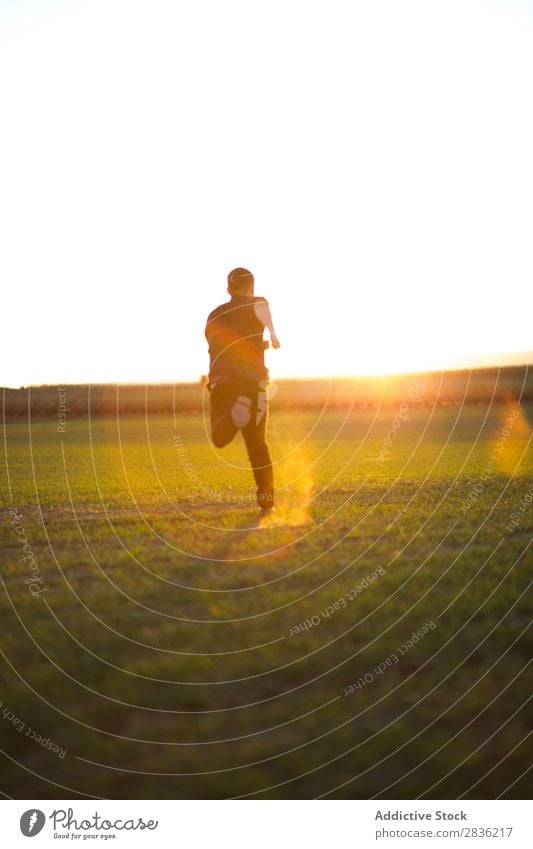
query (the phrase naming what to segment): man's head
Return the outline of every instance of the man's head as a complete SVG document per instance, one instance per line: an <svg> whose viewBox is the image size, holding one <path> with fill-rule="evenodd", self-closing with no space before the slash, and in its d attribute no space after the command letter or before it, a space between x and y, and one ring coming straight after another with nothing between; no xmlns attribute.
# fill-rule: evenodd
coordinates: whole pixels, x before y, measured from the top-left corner
<svg viewBox="0 0 533 849"><path fill-rule="evenodd" d="M248 269L238 267L232 270L228 276L228 292L232 294L253 295L254 291L254 279L253 275Z"/></svg>

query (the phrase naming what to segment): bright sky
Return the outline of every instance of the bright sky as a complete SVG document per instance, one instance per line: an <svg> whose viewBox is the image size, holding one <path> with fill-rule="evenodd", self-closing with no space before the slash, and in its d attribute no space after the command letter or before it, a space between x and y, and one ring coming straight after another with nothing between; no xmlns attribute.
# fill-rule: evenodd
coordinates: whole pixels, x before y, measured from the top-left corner
<svg viewBox="0 0 533 849"><path fill-rule="evenodd" d="M364 0L64 0L1 0L0 5L0 273L4 290L2 384L197 379L208 367L203 332L207 313L225 298L226 274L238 264L255 272L256 292L269 298L283 349L268 355L273 375L365 373L435 367L488 353L532 349L533 281L533 4L516 0Z"/></svg>

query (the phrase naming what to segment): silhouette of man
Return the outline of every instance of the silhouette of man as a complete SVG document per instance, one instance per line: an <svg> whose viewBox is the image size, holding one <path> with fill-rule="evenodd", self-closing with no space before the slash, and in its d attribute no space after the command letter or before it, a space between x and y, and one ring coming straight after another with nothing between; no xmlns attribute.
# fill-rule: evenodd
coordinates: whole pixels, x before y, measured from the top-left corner
<svg viewBox="0 0 533 849"><path fill-rule="evenodd" d="M269 330L273 347L278 348L279 342L275 333L267 299L254 296L254 276L245 268L235 268L228 276L228 292L232 298L211 312L208 318L205 333L209 348L210 364L208 388L211 394L211 424L212 438L216 447L224 447L232 441L239 429L242 433L257 486L257 503L263 512L274 510L274 483L271 457L266 438L268 415L268 401L267 390L269 375L264 360L264 352L268 345L263 338L265 327Z"/></svg>

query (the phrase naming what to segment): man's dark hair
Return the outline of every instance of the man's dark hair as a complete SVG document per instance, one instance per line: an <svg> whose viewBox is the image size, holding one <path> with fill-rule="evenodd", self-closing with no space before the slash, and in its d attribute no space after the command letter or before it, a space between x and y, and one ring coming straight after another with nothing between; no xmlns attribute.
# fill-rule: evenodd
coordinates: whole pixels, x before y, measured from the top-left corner
<svg viewBox="0 0 533 849"><path fill-rule="evenodd" d="M228 276L228 290L232 293L244 293L254 289L254 276L249 270L240 267L232 270Z"/></svg>

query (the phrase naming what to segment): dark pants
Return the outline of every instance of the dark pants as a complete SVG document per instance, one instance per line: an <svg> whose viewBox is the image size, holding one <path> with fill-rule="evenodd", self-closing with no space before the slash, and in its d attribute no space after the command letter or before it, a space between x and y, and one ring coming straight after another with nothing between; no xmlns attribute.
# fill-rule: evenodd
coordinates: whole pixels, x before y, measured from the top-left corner
<svg viewBox="0 0 533 849"><path fill-rule="evenodd" d="M211 392L211 422L212 438L216 447L221 448L232 442L238 429L232 421L231 410L238 396L245 396L251 399L252 403L250 410L251 416L249 424L241 429L257 486L257 503L262 507L271 507L274 503L274 487L272 463L266 437L268 414L268 401L264 382L260 385L257 381L235 380L216 383Z"/></svg>

